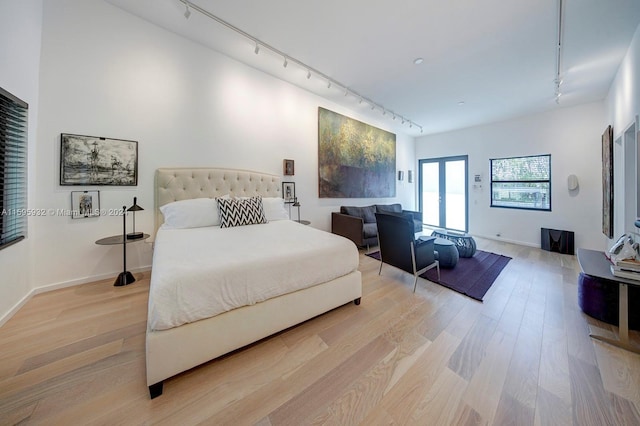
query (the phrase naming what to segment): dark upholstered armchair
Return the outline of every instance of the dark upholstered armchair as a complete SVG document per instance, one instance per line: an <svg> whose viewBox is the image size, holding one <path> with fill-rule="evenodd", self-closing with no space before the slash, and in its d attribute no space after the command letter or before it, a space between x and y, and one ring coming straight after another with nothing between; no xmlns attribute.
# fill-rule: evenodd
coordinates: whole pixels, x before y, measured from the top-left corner
<svg viewBox="0 0 640 426"><path fill-rule="evenodd" d="M415 292L418 276L436 266L438 274L438 282L440 279L439 262L435 259L434 244L436 237L422 237L416 241L412 216L408 214L376 213L379 246L381 259L379 274L381 273L383 262L415 275L413 292Z"/></svg>

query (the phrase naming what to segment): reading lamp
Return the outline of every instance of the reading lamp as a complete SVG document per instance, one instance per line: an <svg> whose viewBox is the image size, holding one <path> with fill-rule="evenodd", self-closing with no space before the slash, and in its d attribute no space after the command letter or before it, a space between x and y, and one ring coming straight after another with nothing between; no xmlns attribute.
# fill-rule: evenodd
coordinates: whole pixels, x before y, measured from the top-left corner
<svg viewBox="0 0 640 426"><path fill-rule="evenodd" d="M298 213L298 220L296 221L300 222L300 207L301 205L297 199L297 197L294 198L294 203L292 205L295 207L297 207Z"/></svg>
<svg viewBox="0 0 640 426"><path fill-rule="evenodd" d="M143 237L143 232L136 232L135 227L135 215L136 211L140 211L144 210L143 208L138 205L137 204L137 197L133 197L133 205L126 210L132 212L133 218L133 232L126 234L126 238L129 239L138 239Z"/></svg>

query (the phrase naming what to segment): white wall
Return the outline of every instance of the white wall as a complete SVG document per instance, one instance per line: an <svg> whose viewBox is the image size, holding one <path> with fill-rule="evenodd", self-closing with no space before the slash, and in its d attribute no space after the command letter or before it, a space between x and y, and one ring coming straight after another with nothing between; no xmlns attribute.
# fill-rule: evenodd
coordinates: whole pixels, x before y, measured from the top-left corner
<svg viewBox="0 0 640 426"><path fill-rule="evenodd" d="M549 112L494 124L470 128L452 132L422 137L416 140L416 160L467 154L469 169L469 232L475 235L535 246L540 246L540 227L575 231L576 247L603 248L605 238L601 231L601 157L600 138L605 126L604 104L599 102L571 108L559 108ZM490 207L490 158L534 155L551 153L552 171L552 212L543 212ZM570 194L567 187L567 177L573 173L579 178L579 189ZM473 180L475 173L483 176L482 189L473 189Z"/></svg>
<svg viewBox="0 0 640 426"><path fill-rule="evenodd" d="M640 25L636 30L633 40L613 82L606 100L606 109L607 123L613 125L614 140L624 140L623 133L635 123L640 112ZM633 225L634 215L624 214L625 204L637 200L639 190L638 185L626 184L625 179L625 171L635 174L637 170L629 170L629 166L633 166L633 162L626 162L625 168L625 147L617 142L614 146L614 240L624 232L633 231L638 232Z"/></svg>
<svg viewBox="0 0 640 426"><path fill-rule="evenodd" d="M99 190L102 209L130 206L134 195L145 210L136 215L137 230L153 230L153 176L155 168L177 166L221 166L282 174L282 159L295 159L296 191L302 205L301 216L317 228L330 230L330 213L343 204L367 204L398 201L410 208L414 208L414 185L398 185L398 196L394 199L341 200L318 199L317 156L317 107L321 106L389 130L389 121L373 122L312 94L175 35L99 0L58 0L45 2L44 13L40 91L40 114L36 164L38 176L35 208L70 209L70 192L80 188L59 186L60 133L71 133L139 141L139 178L137 187L81 187ZM121 247L96 246L94 240L122 232L121 217L112 216L75 220L62 216L37 218L34 228L33 286L64 285L117 274L121 267ZM128 270L150 267L152 252L150 243L138 243L128 247ZM398 168L405 171L414 163L414 138L397 133Z"/></svg>
<svg viewBox="0 0 640 426"><path fill-rule="evenodd" d="M34 165L38 115L38 82L40 55L42 14L42 0L24 0L20 1L0 1L0 86L29 104L29 128L28 135L29 167L28 177L30 184L34 184L36 175ZM30 250L32 246L33 234L30 228L27 239L0 251L0 325L8 314L16 310L30 290ZM29 186L28 205L33 206L33 186Z"/></svg>

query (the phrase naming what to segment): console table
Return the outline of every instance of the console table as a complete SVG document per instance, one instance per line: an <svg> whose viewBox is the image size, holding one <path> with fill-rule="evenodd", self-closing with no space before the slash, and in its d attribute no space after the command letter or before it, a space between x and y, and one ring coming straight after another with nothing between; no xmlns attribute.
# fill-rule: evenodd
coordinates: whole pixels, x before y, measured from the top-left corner
<svg viewBox="0 0 640 426"><path fill-rule="evenodd" d="M627 350L636 353L640 354L640 348L630 342L629 338L628 315L628 286L640 286L640 281L633 280L615 276L611 272L610 268L611 264L603 252L580 248L579 247L577 255L578 261L583 273L587 275L606 280L616 282L619 286L619 340L611 339L607 337L595 334L590 334L590 337Z"/></svg>
<svg viewBox="0 0 640 426"><path fill-rule="evenodd" d="M126 264L126 244L139 241L144 241L151 236L148 234L144 233L142 237L134 239L129 239L121 235L117 235L103 238L96 241L95 240L95 244L102 245L117 245L122 244L123 248L123 271L119 274L114 283L114 286L124 286L135 282L135 278L131 272L127 271Z"/></svg>

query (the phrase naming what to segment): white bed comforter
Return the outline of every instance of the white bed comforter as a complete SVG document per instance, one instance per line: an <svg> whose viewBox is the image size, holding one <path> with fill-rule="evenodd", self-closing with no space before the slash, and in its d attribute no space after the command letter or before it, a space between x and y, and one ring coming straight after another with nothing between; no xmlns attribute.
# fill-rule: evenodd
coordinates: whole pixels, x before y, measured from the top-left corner
<svg viewBox="0 0 640 426"><path fill-rule="evenodd" d="M274 297L319 284L348 274L357 269L359 261L357 248L348 239L288 220L280 220L264 224L229 228L211 227L188 229L160 229L156 235L150 288L148 325L151 330L163 330L213 316L240 307L257 303Z"/></svg>

